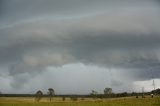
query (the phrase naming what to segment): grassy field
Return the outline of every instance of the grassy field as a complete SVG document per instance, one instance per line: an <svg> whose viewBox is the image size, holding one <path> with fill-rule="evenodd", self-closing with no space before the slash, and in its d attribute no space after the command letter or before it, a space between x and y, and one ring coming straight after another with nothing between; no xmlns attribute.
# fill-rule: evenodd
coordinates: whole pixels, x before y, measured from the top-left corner
<svg viewBox="0 0 160 106"><path fill-rule="evenodd" d="M58 97L53 99L52 102L49 102L48 98L41 98L43 99L39 102L36 102L34 98L30 97L0 97L0 106L160 106L160 97L156 97L152 98L150 97L142 98L138 98L138 99L134 97L119 98L107 99L98 99L86 98L83 100L80 99L82 98L78 98L78 100L76 101L69 100L71 99L67 97L65 101L62 101L62 98L58 98Z"/></svg>

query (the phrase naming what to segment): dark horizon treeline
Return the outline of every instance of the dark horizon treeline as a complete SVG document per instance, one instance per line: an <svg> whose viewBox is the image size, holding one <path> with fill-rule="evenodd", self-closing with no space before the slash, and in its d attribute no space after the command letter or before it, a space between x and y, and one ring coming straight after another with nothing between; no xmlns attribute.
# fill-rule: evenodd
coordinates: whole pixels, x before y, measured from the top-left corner
<svg viewBox="0 0 160 106"><path fill-rule="evenodd" d="M153 94L156 95L160 95L160 89L159 88L155 90L153 90L150 92L143 92L145 93L139 92L135 92L129 93L125 92L121 93L114 93L106 95L104 94L99 94L93 95L89 94L83 95L78 94L74 94L60 95L54 95L54 97L70 97L68 98L75 97L79 97L90 98L92 97L95 98L93 97L98 98L112 98L121 97L136 96L149 95ZM35 94L4 94L2 93L1 92L0 97L34 97L37 95ZM43 97L48 97L48 95L46 94L44 94Z"/></svg>

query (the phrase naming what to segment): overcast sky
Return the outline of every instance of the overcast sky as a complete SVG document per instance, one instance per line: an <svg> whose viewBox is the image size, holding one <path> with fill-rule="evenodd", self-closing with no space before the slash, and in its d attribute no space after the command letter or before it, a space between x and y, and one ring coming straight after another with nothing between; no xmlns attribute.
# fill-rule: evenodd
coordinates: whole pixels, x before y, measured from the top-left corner
<svg viewBox="0 0 160 106"><path fill-rule="evenodd" d="M146 91L153 90L152 79L155 78L156 88L160 87L160 9L160 4L159 0L0 0L0 91L4 93L34 93L39 89L46 93L48 88L52 88L55 89L56 94L89 94L93 89L102 94L105 87L112 87L114 92L121 92L128 91L126 92L141 91L142 86Z"/></svg>

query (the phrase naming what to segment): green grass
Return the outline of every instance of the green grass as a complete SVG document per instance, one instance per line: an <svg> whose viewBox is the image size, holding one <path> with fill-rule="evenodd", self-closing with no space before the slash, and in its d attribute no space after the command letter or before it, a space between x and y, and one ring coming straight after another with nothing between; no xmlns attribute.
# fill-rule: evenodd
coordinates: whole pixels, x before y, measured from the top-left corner
<svg viewBox="0 0 160 106"><path fill-rule="evenodd" d="M55 98L51 101L53 102L49 102L48 98L41 98L43 99L39 102L37 102L33 99L35 98L27 97L1 97L0 100L0 106L160 106L160 97L156 97L152 98L150 97L142 98L138 98L138 99L134 97L121 98L105 99L99 99L85 98L85 100L81 100L79 97L77 101L71 101L70 98L66 98L66 100L64 101L62 101L62 98Z"/></svg>

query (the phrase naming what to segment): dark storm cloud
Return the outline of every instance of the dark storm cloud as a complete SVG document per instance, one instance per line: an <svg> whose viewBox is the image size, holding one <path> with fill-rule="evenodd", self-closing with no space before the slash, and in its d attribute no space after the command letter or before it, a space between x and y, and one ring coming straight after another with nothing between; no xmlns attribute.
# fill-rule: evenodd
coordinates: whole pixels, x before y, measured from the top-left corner
<svg viewBox="0 0 160 106"><path fill-rule="evenodd" d="M130 0L119 1L117 0L113 1L109 0L40 0L15 0L9 1L3 0L1 2L0 13L2 16L0 20L0 66L8 68L8 74L6 73L12 79L9 84L14 88L23 88L29 83L30 79L33 79L39 75L43 74L45 78L38 77L39 80L46 79L45 73L52 73L47 70L48 67L61 68L62 72L66 69L62 66L69 64L73 64L73 69L78 70L77 73L85 71L74 67L76 63L82 63L87 67L93 66L93 69L97 69L97 73L99 73L97 68L98 66L100 71L102 67L106 69L111 69L110 72L106 71L107 75L111 73L116 77L110 78L110 86L119 87L130 85L131 82L139 80L150 80L154 75L154 78L160 78L159 70L160 60L160 22L159 5L156 0L151 1L147 0L130 1ZM95 82L98 83L100 80L96 78ZM88 76L92 73L86 73ZM1 70L2 74L5 71ZM57 73L51 72L55 75ZM64 79L67 77L64 75ZM89 80L86 76L86 80ZM87 83L84 85L88 86ZM76 75L76 73L72 72Z"/></svg>
<svg viewBox="0 0 160 106"><path fill-rule="evenodd" d="M39 66L46 67L51 65L56 66L61 66L65 64L77 62L81 62L86 64L90 64L99 65L105 67L109 67L107 66L113 67L128 68L142 70L137 72L138 77L141 73L144 73L145 69L152 67L157 67L159 64L159 60L158 55L159 51L159 45L160 38L158 34L147 34L140 32L136 36L131 32L122 32L116 33L118 32L102 31L92 31L76 30L62 33L64 30L60 30L61 33L60 36L58 30L55 31L51 29L46 28L42 26L38 28L35 25L32 29L32 26L26 26L22 36L21 33L15 33L14 30L9 32L3 33L6 35L10 35L11 32L13 36L11 41L3 47L5 49L2 49L3 56L1 56L2 64L4 61L9 62L17 61L17 62L21 61L32 66L37 67ZM31 73L33 72L28 70L25 70L24 65L23 67L24 69L19 70L10 70L12 75L15 72L22 73L28 71ZM46 34L46 32L50 32L47 36L43 36L43 33ZM155 74L155 77L159 78L159 74ZM37 32L40 29L46 29L43 31ZM29 36L31 32L34 35ZM137 77L133 76L135 79L139 79ZM75 26L71 25L71 28ZM32 32L34 28L35 32ZM71 29L67 27L66 29ZM65 33L65 36L62 35ZM34 73L37 70L33 71ZM61 26L58 27L61 28ZM20 28L15 28L18 29Z"/></svg>

